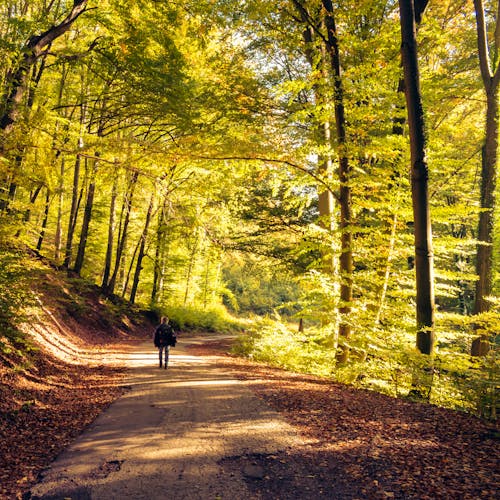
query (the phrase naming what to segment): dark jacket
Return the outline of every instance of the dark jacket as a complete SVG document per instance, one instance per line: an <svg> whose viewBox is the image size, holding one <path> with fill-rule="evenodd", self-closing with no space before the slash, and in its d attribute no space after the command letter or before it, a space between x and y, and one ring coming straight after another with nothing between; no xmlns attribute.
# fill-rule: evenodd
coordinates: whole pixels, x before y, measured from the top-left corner
<svg viewBox="0 0 500 500"><path fill-rule="evenodd" d="M172 328L169 324L162 323L156 328L154 338L154 345L157 347L162 347L172 345L174 336L174 332Z"/></svg>

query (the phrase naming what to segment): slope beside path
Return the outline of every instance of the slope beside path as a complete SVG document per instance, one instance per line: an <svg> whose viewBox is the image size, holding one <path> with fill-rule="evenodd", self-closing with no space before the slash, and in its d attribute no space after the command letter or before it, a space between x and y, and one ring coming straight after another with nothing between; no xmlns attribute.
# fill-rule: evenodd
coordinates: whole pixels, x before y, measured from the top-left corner
<svg viewBox="0 0 500 500"><path fill-rule="evenodd" d="M252 461L252 457L286 453L302 442L294 429L238 379L228 376L228 372L218 367L211 356L192 356L187 347L201 343L200 337L182 339L172 351L168 370L158 368L157 354L150 342L142 344L130 356L126 393L109 407L44 473L42 481L30 489L31 498L49 499L62 498L103 500L112 498L145 499L222 499L257 498L247 489L247 481L264 479L267 470ZM238 467L223 465L238 461Z"/></svg>

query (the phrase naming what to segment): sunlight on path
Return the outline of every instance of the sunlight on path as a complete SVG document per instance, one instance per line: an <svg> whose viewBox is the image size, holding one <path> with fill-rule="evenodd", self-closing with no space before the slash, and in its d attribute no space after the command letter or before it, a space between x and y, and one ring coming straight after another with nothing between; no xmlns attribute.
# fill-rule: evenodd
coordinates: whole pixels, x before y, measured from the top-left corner
<svg viewBox="0 0 500 500"><path fill-rule="evenodd" d="M157 352L150 343L141 345L127 357L130 371L125 382L128 391L99 417L79 439L60 456L44 476L43 482L32 488L32 498L113 499L237 499L250 498L243 476L225 472L218 462L224 458L258 453L263 454L279 452L300 442L293 430L273 411L254 395L245 383L232 378L215 366L214 357L190 355L185 349L186 343L198 344L204 340L200 336L191 339L183 338L176 348L171 350L169 370L159 369Z"/></svg>

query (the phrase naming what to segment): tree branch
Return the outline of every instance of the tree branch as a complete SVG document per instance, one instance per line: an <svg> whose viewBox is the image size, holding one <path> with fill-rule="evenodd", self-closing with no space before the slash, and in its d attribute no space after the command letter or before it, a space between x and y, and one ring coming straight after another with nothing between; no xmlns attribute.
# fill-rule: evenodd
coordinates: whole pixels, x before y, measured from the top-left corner
<svg viewBox="0 0 500 500"><path fill-rule="evenodd" d="M474 5L476 14L476 18L478 39L478 45L480 69L484 85L486 89L490 88L492 76L488 51L485 16L484 17L484 11L483 0L474 0Z"/></svg>
<svg viewBox="0 0 500 500"><path fill-rule="evenodd" d="M40 35L33 36L28 40L27 48L31 50L34 55L38 56L43 48L51 43L69 29L73 23L85 10L87 0L74 0L72 9L66 17L60 24L51 26L50 28Z"/></svg>
<svg viewBox="0 0 500 500"><path fill-rule="evenodd" d="M328 191L339 202L339 195L330 187L328 183L319 176L310 170L300 165L294 163L288 160L266 158L264 157L239 157L235 156L231 157L208 157L200 156L196 159L205 160L212 160L223 161L227 160L242 161L254 161L274 163L281 164L289 166L306 174L310 176Z"/></svg>
<svg viewBox="0 0 500 500"><path fill-rule="evenodd" d="M429 1L430 0L414 0L414 5L415 21L417 25L421 25L420 24L422 20L422 17L425 10Z"/></svg>

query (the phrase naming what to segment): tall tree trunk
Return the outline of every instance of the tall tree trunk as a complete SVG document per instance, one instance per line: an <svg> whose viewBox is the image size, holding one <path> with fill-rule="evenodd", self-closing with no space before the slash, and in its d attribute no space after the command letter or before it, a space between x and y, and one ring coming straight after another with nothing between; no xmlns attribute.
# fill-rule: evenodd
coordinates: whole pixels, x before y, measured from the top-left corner
<svg viewBox="0 0 500 500"><path fill-rule="evenodd" d="M59 262L62 243L62 218L64 198L64 186L65 164L65 160L64 156L61 157L60 172L60 177L58 189L58 196L57 219L55 237L54 245L55 247L55 253L54 255L56 262Z"/></svg>
<svg viewBox="0 0 500 500"><path fill-rule="evenodd" d="M9 195L7 201L1 200L0 203L0 211L6 210L8 213L10 201L14 201L17 190L17 173L21 171L22 166L25 154L26 148L21 145L21 151L15 154L14 161L15 166L8 191ZM41 62L37 71L36 64L33 67L32 75L30 81L28 98L26 104L26 109L29 110L33 107L35 95L45 67L46 57L45 53L41 58ZM0 152L2 152L2 144L0 141ZM4 138L6 134L4 131Z"/></svg>
<svg viewBox="0 0 500 500"><path fill-rule="evenodd" d="M128 270L125 275L125 262L123 263L120 274L122 278L121 280L123 284L122 287L121 297L124 299L128 290L129 283L131 274L134 267L134 262L135 264L137 254L138 254L141 242L139 238L136 245L128 266Z"/></svg>
<svg viewBox="0 0 500 500"><path fill-rule="evenodd" d="M76 155L73 176L72 194L66 242L65 255L63 266L69 269L71 262L73 250L73 241L78 215L79 208L81 200L81 194L79 194L79 190L81 163L81 156L78 152ZM78 140L78 151L82 150L84 146L84 141L83 137L87 110L86 106L82 105L80 108L80 134ZM83 78L82 79L82 92L81 90L82 101L85 94Z"/></svg>
<svg viewBox="0 0 500 500"><path fill-rule="evenodd" d="M38 240L36 248L37 251L40 252L42 247L48 222L50 206L50 191L48 187L46 189L46 198L45 202L44 215Z"/></svg>
<svg viewBox="0 0 500 500"><path fill-rule="evenodd" d="M499 115L498 89L500 78L500 65L492 69L493 62L489 55L484 6L482 0L473 0L476 14L480 70L487 98L485 142L482 151L482 159L480 204L482 210L479 217L478 232L478 241L476 267L477 279L474 308L474 314L478 314L489 310L490 305L487 299L492 291L493 242L497 158L498 153ZM471 351L471 355L483 355L488 351L487 336L482 336L474 341ZM500 1L497 5L495 34L494 39L496 51L500 50Z"/></svg>
<svg viewBox="0 0 500 500"><path fill-rule="evenodd" d="M108 237L107 246L103 276L101 288L102 287L104 291L108 289L108 283L110 276L111 271L113 250L115 229L115 215L117 194L118 182L118 175L115 175L113 182L110 205L110 212L108 228Z"/></svg>
<svg viewBox="0 0 500 500"><path fill-rule="evenodd" d="M337 143L337 151L339 159L339 168L338 172L340 184L339 199L340 211L341 251L339 268L341 278L339 314L340 318L338 333L340 338L348 339L351 334L350 314L352 309L353 269L352 235L351 224L352 220L350 174L351 170L347 152L346 126L339 47L332 0L322 0L323 6L326 12L325 19L325 24L327 31L327 46L330 57L334 81L334 103ZM348 349L343 347L337 357L339 362L346 362L348 358Z"/></svg>
<svg viewBox="0 0 500 500"><path fill-rule="evenodd" d="M60 133L60 121L58 117L56 120L53 142L53 148L56 152L54 162L61 158L60 171L60 176L58 190L58 207L56 229L54 247L55 245L55 259L57 263L60 259L62 243L62 218L64 198L65 158L61 150L57 145ZM61 70L61 77L58 90L57 99L57 106L59 107L62 102L66 80L68 72L66 65L64 63ZM64 134L64 143L68 142L69 121L67 116L64 116L68 122L63 126ZM33 100L31 96L29 100ZM43 60L45 62L45 56Z"/></svg>
<svg viewBox="0 0 500 500"><path fill-rule="evenodd" d="M165 248L167 240L166 237L166 230L168 217L167 214L167 204L168 200L165 196L161 209L159 209L156 236L156 244L154 265L153 278L153 284L151 296L151 302L152 306L156 306L160 302L162 297L165 269L166 253Z"/></svg>
<svg viewBox="0 0 500 500"><path fill-rule="evenodd" d="M209 279L210 271L211 257L211 253L210 248L207 248L206 252L204 253L206 254L205 265L204 282L203 287L203 308L206 309L208 304L208 299Z"/></svg>
<svg viewBox="0 0 500 500"><path fill-rule="evenodd" d="M95 160L88 189L86 202L84 212L84 216L83 218L79 244L77 254L75 261L74 270L77 274L80 274L83 267L85 253L86 249L87 241L91 219L96 185L95 180L98 162Z"/></svg>
<svg viewBox="0 0 500 500"><path fill-rule="evenodd" d="M122 207L121 217L123 218L123 224L120 225L119 235L117 245L114 269L110 280L107 289L109 293L114 293L114 291L119 272L121 268L123 254L125 249L126 241L128 234L128 228L134 193L139 173L135 170L132 174Z"/></svg>
<svg viewBox="0 0 500 500"><path fill-rule="evenodd" d="M134 276L133 283L130 296L130 302L134 305L136 296L139 283L142 266L143 258L144 260L147 237L153 209L154 201L154 192L151 197L146 217L145 225L143 231L141 235L139 252L138 254L136 268Z"/></svg>
<svg viewBox="0 0 500 500"><path fill-rule="evenodd" d="M71 264L73 249L73 240L76 227L77 217L79 207L82 194L79 190L79 182L81 162L81 157L78 153L76 156L73 175L72 197L71 206L68 222L68 226L65 251L65 256L63 266L68 269Z"/></svg>
<svg viewBox="0 0 500 500"><path fill-rule="evenodd" d="M411 154L411 178L414 224L416 287L416 301L417 347L422 354L432 354L435 342L434 325L434 309L433 251L428 186L429 176L426 155L426 141L424 117L420 87L420 80L417 53L416 27L425 7L418 6L417 11L413 0L399 0L402 43L401 50L404 71L405 93L407 107Z"/></svg>
<svg viewBox="0 0 500 500"><path fill-rule="evenodd" d="M73 5L69 13L61 23L52 26L47 30L41 34L32 36L28 41L25 47L24 53L17 67L8 75L6 88L8 89L6 94L3 99L4 103L4 111L2 116L0 116L0 129L8 133L19 117L19 110L25 94L27 90L27 84L30 70L37 61L39 57L43 56L45 49L56 39L68 31L74 22L85 10L87 0L73 0Z"/></svg>
<svg viewBox="0 0 500 500"><path fill-rule="evenodd" d="M320 73L324 82L328 82L329 78L329 71L328 73L324 44L321 44L319 57L316 53L318 49L315 44L317 26L312 26L313 20L310 14L302 3L298 0L294 0L294 4L300 16L301 20L306 26L303 32L303 38L305 45L305 54L312 70L316 73ZM331 191L321 186L318 192L318 201L319 225L328 231L332 231L334 226L334 220L335 200ZM318 124L318 140L320 144L328 149L332 147L331 128L330 121L327 119ZM318 157L318 171L321 176L331 180L333 170L332 163L332 157L330 153L326 153ZM313 88L316 102L323 107L328 101L327 92L324 84L314 83ZM323 270L329 274L333 274L335 270L335 263L332 249L329 249L323 257ZM319 24L323 25L323 21Z"/></svg>

